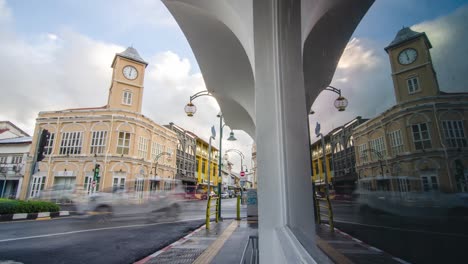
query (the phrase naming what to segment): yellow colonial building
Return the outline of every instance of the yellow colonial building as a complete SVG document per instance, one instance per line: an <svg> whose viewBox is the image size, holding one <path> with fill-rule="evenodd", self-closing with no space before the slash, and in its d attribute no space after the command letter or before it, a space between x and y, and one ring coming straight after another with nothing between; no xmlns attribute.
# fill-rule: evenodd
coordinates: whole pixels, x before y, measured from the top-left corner
<svg viewBox="0 0 468 264"><path fill-rule="evenodd" d="M73 189L77 187L82 187L90 193L99 190L105 190L114 187L133 189L137 191L155 190L167 187L167 183L174 179L176 172L176 163L175 150L177 146L177 140L176 133L158 124L141 114L144 76L147 64L133 47L129 47L125 51L116 54L111 66L113 71L108 97L108 104L102 107L71 109L55 111L40 112L37 118L34 132L30 157L34 156L37 151L38 141L42 130L46 130L50 133L44 150L45 158L39 162L32 174L29 170L25 175L24 181L29 184L24 184L22 189L21 198L39 196L42 190L52 188L56 191ZM93 182L94 171L96 164L100 164L98 182ZM33 160L29 158L28 168Z"/></svg>
<svg viewBox="0 0 468 264"><path fill-rule="evenodd" d="M316 190L323 192L325 191L325 173L326 173L329 186L332 184L334 175L332 163L331 159L332 157L331 147L330 140L330 135L324 136L325 144L325 165L323 159L323 148L321 142L321 140L317 140L316 142L311 145L312 161L312 181L316 187Z"/></svg>
<svg viewBox="0 0 468 264"><path fill-rule="evenodd" d="M196 173L198 188L206 191L208 182L208 167L210 167L210 179L211 191L217 192L218 178L218 165L219 153L218 149L211 145L211 161L208 165L209 154L209 143L198 137L197 136L196 143Z"/></svg>
<svg viewBox="0 0 468 264"><path fill-rule="evenodd" d="M378 116L356 127L353 134L356 157L356 169L360 179L361 187L372 190L387 190L403 192L412 191L424 191L449 192L468 191L468 146L465 128L468 127L468 93L448 93L440 91L438 81L429 50L432 46L425 33L416 32L408 28L402 28L390 45L385 48L389 56L396 100L397 104Z"/></svg>

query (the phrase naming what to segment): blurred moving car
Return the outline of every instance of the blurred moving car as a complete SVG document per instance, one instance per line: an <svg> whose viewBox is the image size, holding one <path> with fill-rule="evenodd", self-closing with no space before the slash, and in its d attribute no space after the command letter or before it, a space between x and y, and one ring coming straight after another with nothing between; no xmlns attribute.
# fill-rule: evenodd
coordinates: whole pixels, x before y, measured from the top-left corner
<svg viewBox="0 0 468 264"><path fill-rule="evenodd" d="M468 193L445 193L438 191L425 191L414 186L421 186L420 179L413 177L403 176L393 177L406 183L394 191L384 184L391 182L385 182L386 179L377 179L377 186L385 186L385 188L375 189L367 182L370 180L359 180L358 187L354 194L357 196L356 202L360 211L366 212L370 210L378 211L395 215L414 217L421 217L426 218L437 217L460 218L468 218Z"/></svg>
<svg viewBox="0 0 468 264"><path fill-rule="evenodd" d="M230 194L227 192L222 192L221 195L222 200L223 199L230 198Z"/></svg>
<svg viewBox="0 0 468 264"><path fill-rule="evenodd" d="M81 186L69 185L65 185L59 184L61 185L55 185L48 189L42 190L38 198L37 199L41 200L54 202L58 204L69 204L73 203L77 196L82 196L85 192L84 188Z"/></svg>
<svg viewBox="0 0 468 264"><path fill-rule="evenodd" d="M109 217L122 215L145 214L152 219L167 218L176 219L180 212L180 204L185 198L186 193L180 186L175 186L170 189L162 190L142 191L137 188L119 188L115 187L104 191L94 193L88 196L82 196L81 199L76 199L76 207L79 214L92 216L101 220L109 219ZM134 186L130 181L127 186Z"/></svg>

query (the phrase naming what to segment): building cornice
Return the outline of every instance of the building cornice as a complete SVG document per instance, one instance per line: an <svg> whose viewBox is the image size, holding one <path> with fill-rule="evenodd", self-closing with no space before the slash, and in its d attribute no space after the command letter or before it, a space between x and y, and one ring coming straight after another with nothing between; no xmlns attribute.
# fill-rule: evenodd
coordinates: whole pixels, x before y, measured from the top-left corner
<svg viewBox="0 0 468 264"><path fill-rule="evenodd" d="M434 105L438 112L446 110L460 109L461 110L468 109L468 93L466 94L447 95L439 96L434 96L421 98L405 102L395 105L373 118L355 127L353 134L357 137L359 137L369 132L369 131L377 129L397 119L416 112L420 112L426 110L432 112ZM456 99L456 101L450 100L452 99ZM462 99L466 97L466 100Z"/></svg>
<svg viewBox="0 0 468 264"><path fill-rule="evenodd" d="M410 71L430 65L433 63L431 62L428 62L421 64L413 66L414 67L406 68L397 72L392 73L392 77L393 76L404 73L408 71Z"/></svg>
<svg viewBox="0 0 468 264"><path fill-rule="evenodd" d="M97 110L70 110L47 112L40 112L39 116L36 120L38 124L46 124L55 125L59 118L61 124L66 123L95 122L100 121L117 122L115 121L133 122L138 125L153 132L159 134L167 139L172 139L171 141L177 143L177 133L167 128L156 123L143 115L133 112L121 110L117 111L110 109L101 109ZM60 114L78 113L76 114L89 113L94 113L96 112L101 115L91 115L63 116ZM131 116L125 115L126 112L136 116ZM51 113L52 116L43 116Z"/></svg>
<svg viewBox="0 0 468 264"><path fill-rule="evenodd" d="M142 85L138 85L134 83L122 80L119 80L114 78L113 81L114 82L127 85L130 86L136 87L138 88L142 88L143 90L144 86Z"/></svg>

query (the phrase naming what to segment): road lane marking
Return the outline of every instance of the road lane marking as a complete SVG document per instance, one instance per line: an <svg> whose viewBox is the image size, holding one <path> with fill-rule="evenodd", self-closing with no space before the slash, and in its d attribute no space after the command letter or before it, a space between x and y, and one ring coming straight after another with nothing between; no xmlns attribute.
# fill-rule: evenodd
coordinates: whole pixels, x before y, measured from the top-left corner
<svg viewBox="0 0 468 264"><path fill-rule="evenodd" d="M107 227L103 228L88 229L57 233L32 236L14 238L4 239L0 240L0 243L7 242L23 240L40 238L44 238L57 236L68 235L72 234L83 233L99 231L107 230L120 229L131 228L158 225L172 223L178 223L192 221L200 220L204 220L204 218L195 218L193 219L188 219L170 222L163 222L147 224L128 225L124 226Z"/></svg>
<svg viewBox="0 0 468 264"><path fill-rule="evenodd" d="M392 230L410 232L424 233L438 235L453 236L457 237L468 238L468 235L459 234L451 233L438 232L421 230L415 229L409 229L394 227L365 224L347 221L341 220L336 220L335 218L334 222L339 223L349 224L363 226L376 228L380 228Z"/></svg>

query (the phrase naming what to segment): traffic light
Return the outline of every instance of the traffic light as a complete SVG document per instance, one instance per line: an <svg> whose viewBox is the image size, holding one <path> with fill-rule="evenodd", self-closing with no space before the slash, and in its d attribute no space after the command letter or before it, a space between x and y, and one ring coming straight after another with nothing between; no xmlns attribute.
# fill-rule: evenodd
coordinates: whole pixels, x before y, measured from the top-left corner
<svg viewBox="0 0 468 264"><path fill-rule="evenodd" d="M100 166L99 164L95 164L94 173L94 179L92 180L97 181L98 181L100 170Z"/></svg>
<svg viewBox="0 0 468 264"><path fill-rule="evenodd" d="M37 151L37 157L36 161L42 161L44 158L45 157L44 152L45 146L47 145L50 134L48 130L44 129L42 131L39 139L39 143Z"/></svg>

